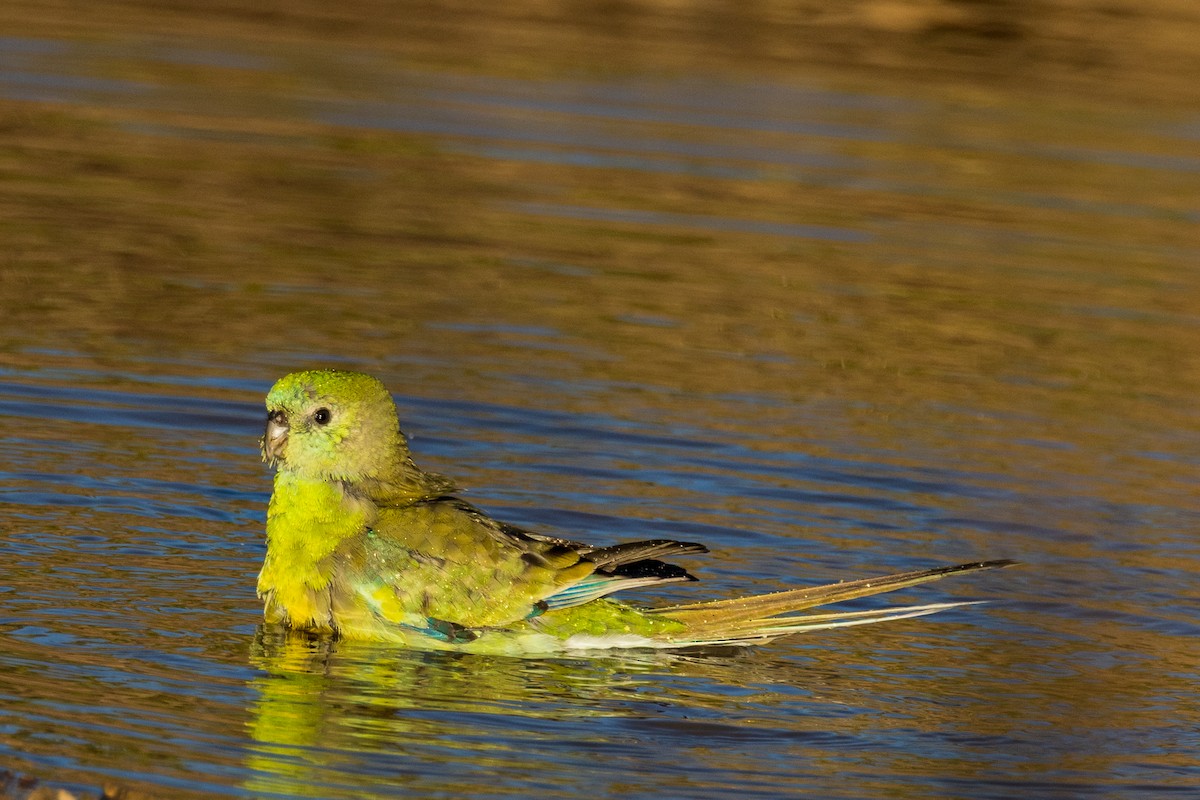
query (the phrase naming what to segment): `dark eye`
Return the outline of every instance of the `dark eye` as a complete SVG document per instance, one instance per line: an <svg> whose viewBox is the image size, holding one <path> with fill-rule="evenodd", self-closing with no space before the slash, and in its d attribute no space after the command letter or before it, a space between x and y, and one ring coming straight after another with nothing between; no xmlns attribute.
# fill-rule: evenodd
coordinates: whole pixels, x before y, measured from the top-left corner
<svg viewBox="0 0 1200 800"><path fill-rule="evenodd" d="M321 408L315 411L312 418L319 425L326 425L331 421L332 415L330 410L326 408Z"/></svg>

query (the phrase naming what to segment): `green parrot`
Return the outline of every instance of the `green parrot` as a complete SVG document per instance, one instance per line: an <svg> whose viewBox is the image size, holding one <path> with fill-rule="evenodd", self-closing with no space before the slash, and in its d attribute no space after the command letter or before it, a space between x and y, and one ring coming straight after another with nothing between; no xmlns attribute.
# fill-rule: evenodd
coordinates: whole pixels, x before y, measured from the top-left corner
<svg viewBox="0 0 1200 800"><path fill-rule="evenodd" d="M746 597L647 609L609 598L622 589L696 580L686 570L661 559L708 552L701 544L661 539L600 547L524 530L498 521L455 495L452 481L414 465L392 398L379 380L364 374L333 369L292 373L277 382L266 397L267 423L261 443L264 460L276 468L267 518L267 553L256 585L268 620L298 630L360 640L387 641L414 648L520 655L560 653L609 648L676 648L757 644L797 632L924 615L962 603L942 603L864 611L796 614L803 609L894 590L955 574L1007 566L1016 562L1002 560L965 564Z"/></svg>

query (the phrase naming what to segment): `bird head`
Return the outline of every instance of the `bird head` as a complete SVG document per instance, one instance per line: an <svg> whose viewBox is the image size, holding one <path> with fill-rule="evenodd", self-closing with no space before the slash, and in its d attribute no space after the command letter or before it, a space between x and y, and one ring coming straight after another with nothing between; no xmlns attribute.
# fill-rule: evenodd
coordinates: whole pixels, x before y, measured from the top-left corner
<svg viewBox="0 0 1200 800"><path fill-rule="evenodd" d="M267 415L266 428L260 443L264 460L281 470L305 477L327 480L355 481L375 477L407 455L407 446L399 427L395 404L382 383L369 375L337 370L313 370L288 374L273 386L266 399Z"/></svg>

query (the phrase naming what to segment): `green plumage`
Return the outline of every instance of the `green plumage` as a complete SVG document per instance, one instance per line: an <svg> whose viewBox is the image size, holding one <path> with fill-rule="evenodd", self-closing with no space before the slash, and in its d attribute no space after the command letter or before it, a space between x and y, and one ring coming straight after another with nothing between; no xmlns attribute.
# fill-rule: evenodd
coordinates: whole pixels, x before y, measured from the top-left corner
<svg viewBox="0 0 1200 800"><path fill-rule="evenodd" d="M390 396L379 380L357 373L325 370L295 373L280 380L267 396L268 421L262 443L264 458L277 467L267 521L267 552L257 586L268 620L302 630L337 634L346 638L391 641L413 647L499 653L530 654L612 647L677 647L764 642L792 632L932 613L953 603L835 614L788 616L798 610L933 580L947 574L1009 565L1006 561L985 562L797 591L654 610L635 608L606 596L625 588L694 580L688 571L659 559L707 551L699 544L662 540L629 543L606 548L540 535L498 522L453 495L454 485L445 477L420 470L412 461Z"/></svg>

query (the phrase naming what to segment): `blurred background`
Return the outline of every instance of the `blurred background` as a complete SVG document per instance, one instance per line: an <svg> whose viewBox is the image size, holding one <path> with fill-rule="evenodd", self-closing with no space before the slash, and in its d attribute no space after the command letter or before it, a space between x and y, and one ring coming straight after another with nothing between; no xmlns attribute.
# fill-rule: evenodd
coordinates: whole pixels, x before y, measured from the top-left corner
<svg viewBox="0 0 1200 800"><path fill-rule="evenodd" d="M0 6L0 588L0 770L0 791L23 797L16 773L93 797L107 780L154 797L540 796L1101 797L1188 795L1199 782L1197 469L1200 464L1200 6L1178 0L869 0L841 2L250 2L246 0L8 0ZM714 554L687 564L704 582L634 599L647 603L763 591L951 562L1010 557L1026 566L927 587L898 600L991 600L928 619L811 635L740 654L520 662L296 640L263 626L254 589L270 478L257 453L264 393L282 373L320 365L371 371L394 391L419 464L458 477L469 499L507 521L597 542L673 536L708 543Z"/></svg>

